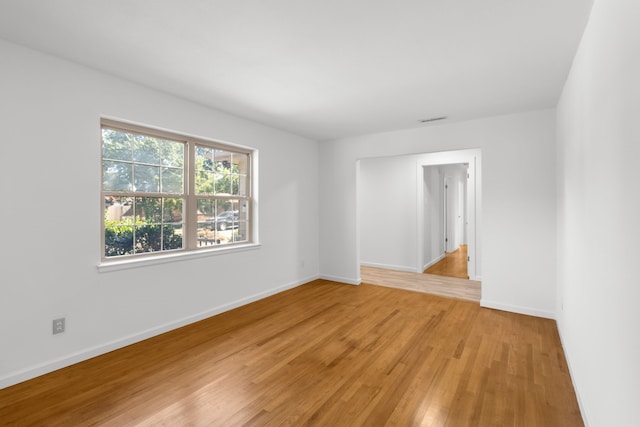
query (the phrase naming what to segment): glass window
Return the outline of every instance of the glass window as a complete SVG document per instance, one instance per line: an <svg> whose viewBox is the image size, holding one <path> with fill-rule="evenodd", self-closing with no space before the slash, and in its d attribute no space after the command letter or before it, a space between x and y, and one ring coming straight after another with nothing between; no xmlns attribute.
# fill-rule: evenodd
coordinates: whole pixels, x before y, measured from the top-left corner
<svg viewBox="0 0 640 427"><path fill-rule="evenodd" d="M252 242L249 231L251 227L251 151L223 144L106 120L102 121L102 187L103 213L102 224L103 260L132 256L149 256L170 251L186 251Z"/></svg>

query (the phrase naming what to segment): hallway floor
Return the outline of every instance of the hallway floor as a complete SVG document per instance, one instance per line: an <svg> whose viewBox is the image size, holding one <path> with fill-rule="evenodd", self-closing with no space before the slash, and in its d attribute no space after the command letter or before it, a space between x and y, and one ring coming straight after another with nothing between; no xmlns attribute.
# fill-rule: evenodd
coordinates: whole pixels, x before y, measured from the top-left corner
<svg viewBox="0 0 640 427"><path fill-rule="evenodd" d="M465 279L469 279L467 268L467 256L468 250L466 244L463 244L456 250L452 252L446 253L445 258L425 270L424 273L428 274L459 278Z"/></svg>

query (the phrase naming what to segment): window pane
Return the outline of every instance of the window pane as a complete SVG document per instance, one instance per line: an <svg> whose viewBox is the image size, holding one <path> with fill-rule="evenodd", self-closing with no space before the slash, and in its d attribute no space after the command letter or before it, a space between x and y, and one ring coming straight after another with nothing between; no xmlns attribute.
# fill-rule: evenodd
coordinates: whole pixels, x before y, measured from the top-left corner
<svg viewBox="0 0 640 427"><path fill-rule="evenodd" d="M215 216L215 200L209 199L200 199L197 201L198 211L198 221L200 222L209 220Z"/></svg>
<svg viewBox="0 0 640 427"><path fill-rule="evenodd" d="M248 170L249 156L246 154L233 153L233 160L234 168L232 172L239 174L248 175Z"/></svg>
<svg viewBox="0 0 640 427"><path fill-rule="evenodd" d="M103 189L107 191L126 191L159 192L162 186L164 192L180 194L184 193L184 161L185 145L181 142L162 139L139 134L119 131L103 127Z"/></svg>
<svg viewBox="0 0 640 427"><path fill-rule="evenodd" d="M136 223L141 222L160 223L162 218L162 199L155 197L144 197L135 199L135 213Z"/></svg>
<svg viewBox="0 0 640 427"><path fill-rule="evenodd" d="M218 212L216 218L216 223L217 237L220 241L219 244L227 244L242 241L246 241L248 235L247 231L248 229L246 205L246 201L232 200L219 200L217 203Z"/></svg>
<svg viewBox="0 0 640 427"><path fill-rule="evenodd" d="M182 216L184 201L180 198L140 197L136 198L108 196L105 200L105 213L104 217L105 235L105 257L125 255L166 250L179 249L183 247L182 231L183 232Z"/></svg>
<svg viewBox="0 0 640 427"><path fill-rule="evenodd" d="M209 194L213 194L214 183L213 160L214 150L213 148L196 145L195 150L195 194L200 195Z"/></svg>
<svg viewBox="0 0 640 427"><path fill-rule="evenodd" d="M165 140L159 140L160 164L166 167L176 168L183 169L184 165L184 156L185 144L180 142Z"/></svg>
<svg viewBox="0 0 640 427"><path fill-rule="evenodd" d="M144 163L156 165L160 165L160 157L159 146L163 141L150 137L142 135L133 135L134 156L133 161L140 163Z"/></svg>
<svg viewBox="0 0 640 427"><path fill-rule="evenodd" d="M160 174L160 168L157 166L151 166L135 164L134 167L134 191L145 192L159 192Z"/></svg>
<svg viewBox="0 0 640 427"><path fill-rule="evenodd" d="M202 169L209 170L213 170L213 166L214 150L212 147L207 147L200 145L195 145L196 165L196 170Z"/></svg>
<svg viewBox="0 0 640 427"><path fill-rule="evenodd" d="M198 248L248 241L248 211L247 209L248 201L239 199L212 199L198 199L198 213L197 246Z"/></svg>
<svg viewBox="0 0 640 427"><path fill-rule="evenodd" d="M164 225L165 234L164 232L163 250L168 250L183 249L183 227L180 223L180 225Z"/></svg>
<svg viewBox="0 0 640 427"><path fill-rule="evenodd" d="M237 174L233 174L230 176L231 194L234 195L238 195L239 193L239 175Z"/></svg>
<svg viewBox="0 0 640 427"><path fill-rule="evenodd" d="M137 163L143 163L153 165L159 165L182 168L184 163L184 144L180 142L168 140L142 135L131 134L128 136L133 139L133 160Z"/></svg>
<svg viewBox="0 0 640 427"><path fill-rule="evenodd" d="M234 153L226 150L209 148L201 146L196 146L196 178L195 192L199 195L248 195L248 185L247 176L249 157L247 154Z"/></svg>
<svg viewBox="0 0 640 427"><path fill-rule="evenodd" d="M217 231L215 225L215 210L216 202L212 199L199 199L197 202L198 209L197 216L198 220L197 227L197 247L203 247L215 245L219 243L217 236Z"/></svg>
<svg viewBox="0 0 640 427"><path fill-rule="evenodd" d="M249 232L248 234L249 226L249 208L247 200L239 200L238 206L239 213L238 217L239 217L237 232L235 236L235 241L240 242L249 241Z"/></svg>
<svg viewBox="0 0 640 427"><path fill-rule="evenodd" d="M178 224L183 222L183 199L179 198L165 198L163 202L163 223Z"/></svg>
<svg viewBox="0 0 640 427"><path fill-rule="evenodd" d="M122 132L106 128L102 128L103 146L103 158L105 159L131 161L133 158L133 146L131 137L132 135Z"/></svg>
<svg viewBox="0 0 640 427"><path fill-rule="evenodd" d="M141 253L163 251L182 248L182 225L143 224L135 226L135 253Z"/></svg>
<svg viewBox="0 0 640 427"><path fill-rule="evenodd" d="M121 225L105 224L105 257L119 256L124 255L133 254L133 225Z"/></svg>
<svg viewBox="0 0 640 427"><path fill-rule="evenodd" d="M248 180L248 176L245 174L239 174L237 177L237 187L238 189L236 194L244 197L249 195L248 192L249 184Z"/></svg>
<svg viewBox="0 0 640 427"><path fill-rule="evenodd" d="M196 172L196 180L195 191L197 195L214 194L214 174L212 171L200 170Z"/></svg>
<svg viewBox="0 0 640 427"><path fill-rule="evenodd" d="M162 229L159 225L147 224L143 224L135 227L135 253L142 253L155 251L159 251L161 247L161 233Z"/></svg>
<svg viewBox="0 0 640 427"><path fill-rule="evenodd" d="M134 206L133 199L129 197L106 196L104 202L104 217L105 257L125 255L133 253L133 220Z"/></svg>
<svg viewBox="0 0 640 427"><path fill-rule="evenodd" d="M215 173L215 194L227 195L231 195L231 184L230 175L227 173Z"/></svg>
<svg viewBox="0 0 640 427"><path fill-rule="evenodd" d="M214 168L216 172L230 171L231 166L232 162L232 153L225 150L215 149L214 152Z"/></svg>
<svg viewBox="0 0 640 427"><path fill-rule="evenodd" d="M161 187L160 191L165 193L183 194L184 190L183 170L178 168L162 168L161 183Z"/></svg>
<svg viewBox="0 0 640 427"><path fill-rule="evenodd" d="M232 170L233 175L232 186L232 194L236 195L247 196L248 194L248 175L249 157L247 154L243 154L233 153L233 163L234 167Z"/></svg>
<svg viewBox="0 0 640 427"><path fill-rule="evenodd" d="M132 176L132 164L128 163L109 161L103 161L103 190L108 191L131 191L133 187Z"/></svg>
<svg viewBox="0 0 640 427"><path fill-rule="evenodd" d="M104 202L105 216L105 221L110 222L120 222L128 218L132 221L134 210L133 198L124 196L120 197L114 196L106 196Z"/></svg>

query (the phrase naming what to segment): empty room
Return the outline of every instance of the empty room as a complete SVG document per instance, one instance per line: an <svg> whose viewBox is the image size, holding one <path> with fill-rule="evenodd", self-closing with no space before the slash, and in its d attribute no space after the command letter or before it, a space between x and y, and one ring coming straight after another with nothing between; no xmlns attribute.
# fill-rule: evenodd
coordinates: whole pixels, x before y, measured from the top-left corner
<svg viewBox="0 0 640 427"><path fill-rule="evenodd" d="M640 197L635 159L640 157L640 3L634 0L447 1L168 1L4 0L0 2L0 99L3 250L0 289L0 426L555 426L622 427L639 425L635 406L640 399L640 288L635 267L635 242L640 240ZM446 263L460 270L448 278Z"/></svg>

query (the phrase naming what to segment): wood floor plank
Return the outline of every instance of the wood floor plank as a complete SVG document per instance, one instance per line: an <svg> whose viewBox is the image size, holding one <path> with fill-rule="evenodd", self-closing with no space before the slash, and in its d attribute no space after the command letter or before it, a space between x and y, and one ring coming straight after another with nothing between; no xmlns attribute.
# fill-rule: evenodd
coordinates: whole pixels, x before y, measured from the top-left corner
<svg viewBox="0 0 640 427"><path fill-rule="evenodd" d="M29 426L153 426L162 425L223 426L418 426L502 425L545 426L583 426L554 321L481 308L474 302L368 284L354 286L319 280L202 321L0 391L0 425Z"/></svg>

